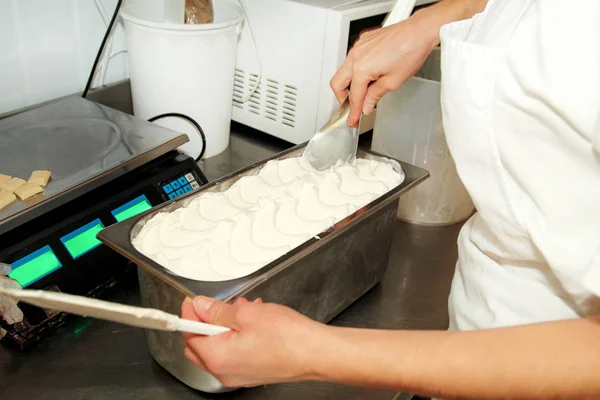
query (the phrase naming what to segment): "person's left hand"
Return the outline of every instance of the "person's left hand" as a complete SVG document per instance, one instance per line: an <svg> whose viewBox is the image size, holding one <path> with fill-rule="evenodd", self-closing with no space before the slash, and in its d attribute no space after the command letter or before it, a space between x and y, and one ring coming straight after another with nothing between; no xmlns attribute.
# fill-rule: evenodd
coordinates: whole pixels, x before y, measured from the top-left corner
<svg viewBox="0 0 600 400"><path fill-rule="evenodd" d="M250 302L245 299L238 299L233 305L200 296L192 301L188 299L182 304L182 318L229 327L233 330L214 336L202 336L190 334L184 334L187 344L185 351L186 357L199 367L209 372L223 384L228 387L247 387L270 383L318 379L315 367L319 360L319 348L325 345L328 329L327 325L318 323L284 306L273 304L264 304L259 300Z"/></svg>

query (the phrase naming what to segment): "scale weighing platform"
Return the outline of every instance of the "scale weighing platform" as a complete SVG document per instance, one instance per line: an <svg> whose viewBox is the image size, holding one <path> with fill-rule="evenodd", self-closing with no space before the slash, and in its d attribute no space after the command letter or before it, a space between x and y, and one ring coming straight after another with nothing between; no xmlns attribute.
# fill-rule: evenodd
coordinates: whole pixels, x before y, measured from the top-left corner
<svg viewBox="0 0 600 400"><path fill-rule="evenodd" d="M0 212L0 262L11 264L12 270L8 276L25 288L54 290L96 298L136 267L124 258L101 243L95 236L100 230L202 186L208 182L194 160L175 149L188 141L188 137L135 117L78 97L74 96L0 120L0 173L27 180L33 170L49 170L53 175L44 192L24 201L18 200ZM24 315L23 321L9 325L0 312L0 327L7 332L5 338L23 348L63 323L66 315L23 304L18 305Z"/></svg>

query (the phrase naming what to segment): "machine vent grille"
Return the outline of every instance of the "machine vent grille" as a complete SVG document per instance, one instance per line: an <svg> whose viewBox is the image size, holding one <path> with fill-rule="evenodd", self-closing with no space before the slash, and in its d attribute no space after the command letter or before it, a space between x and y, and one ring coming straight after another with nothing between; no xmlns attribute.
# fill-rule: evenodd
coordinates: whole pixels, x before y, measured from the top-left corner
<svg viewBox="0 0 600 400"><path fill-rule="evenodd" d="M289 85L285 85L283 90L284 94L283 99L282 123L289 126L294 127L295 125L296 110L297 98L297 87Z"/></svg>
<svg viewBox="0 0 600 400"><path fill-rule="evenodd" d="M234 75L233 98L233 106L238 108L243 109L241 101L244 97L244 75L242 71L236 69Z"/></svg>
<svg viewBox="0 0 600 400"><path fill-rule="evenodd" d="M294 128L296 119L296 109L298 90L296 86L286 84L282 85L276 80L263 77L259 83L257 88L251 96L245 101L259 79L259 75L246 73L240 69L236 69L234 77L233 102L233 106L239 109L265 118L271 121L285 125Z"/></svg>

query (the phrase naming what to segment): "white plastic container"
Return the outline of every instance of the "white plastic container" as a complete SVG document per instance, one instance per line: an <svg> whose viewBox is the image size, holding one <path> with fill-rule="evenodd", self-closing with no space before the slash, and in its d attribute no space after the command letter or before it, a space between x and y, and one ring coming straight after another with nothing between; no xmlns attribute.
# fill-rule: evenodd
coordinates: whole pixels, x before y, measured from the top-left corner
<svg viewBox="0 0 600 400"><path fill-rule="evenodd" d="M433 51L419 72L402 85L398 90L387 94L378 104L374 128L372 146L373 150L429 170L430 178L400 199L398 218L413 223L427 225L448 225L463 221L473 214L475 208L471 199L460 179L447 145L443 128L440 95L440 54L439 48Z"/></svg>
<svg viewBox="0 0 600 400"><path fill-rule="evenodd" d="M121 15L124 20L127 48L129 55L131 85L134 115L147 119L165 113L174 112L184 114L194 119L202 128L206 136L207 146L204 157L211 157L224 151L229 144L234 72L236 62L238 38L242 25L244 13L237 0L214 0L214 23L196 25L180 23L165 22L164 0L126 0ZM196 159L202 150L202 142L196 129L183 119L168 117L155 122L173 130L186 133L191 140L179 149Z"/></svg>

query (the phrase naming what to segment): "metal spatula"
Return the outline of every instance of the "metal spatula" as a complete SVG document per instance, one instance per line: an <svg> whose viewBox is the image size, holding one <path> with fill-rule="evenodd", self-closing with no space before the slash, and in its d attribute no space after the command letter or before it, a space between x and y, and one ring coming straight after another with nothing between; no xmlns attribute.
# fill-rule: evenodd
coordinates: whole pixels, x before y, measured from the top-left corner
<svg viewBox="0 0 600 400"><path fill-rule="evenodd" d="M345 100L341 105L339 109L335 112L327 123L311 138L304 151L303 155L316 170L325 170L335 165L339 162L344 163L352 162L355 158L358 145L358 125L354 127L349 127L346 122L350 111L350 107L349 96ZM382 27L386 27L409 17L415 5L416 0L397 0L396 4L384 22Z"/></svg>
<svg viewBox="0 0 600 400"><path fill-rule="evenodd" d="M25 290L0 288L0 295L4 295L19 301L34 305L42 308L69 313L86 317L91 317L137 327L156 330L186 332L201 335L216 335L230 330L229 328L190 320L182 319L177 316L156 309L136 307L79 296L56 292L40 290Z"/></svg>

